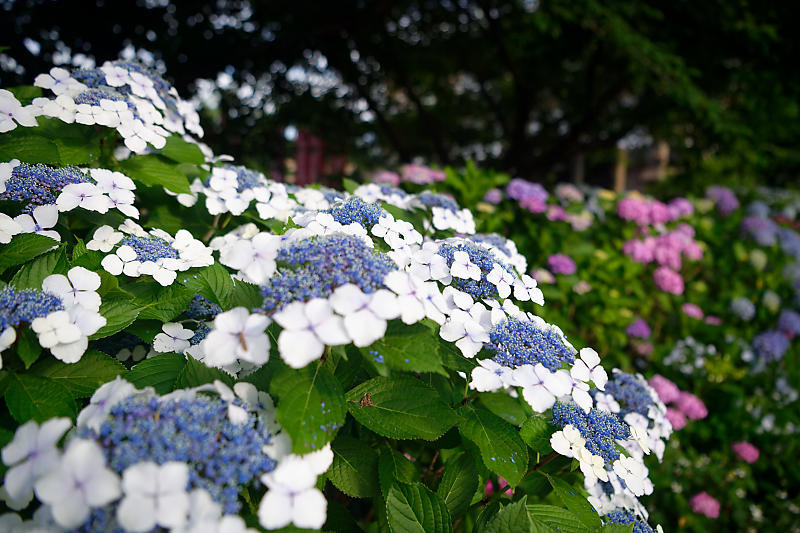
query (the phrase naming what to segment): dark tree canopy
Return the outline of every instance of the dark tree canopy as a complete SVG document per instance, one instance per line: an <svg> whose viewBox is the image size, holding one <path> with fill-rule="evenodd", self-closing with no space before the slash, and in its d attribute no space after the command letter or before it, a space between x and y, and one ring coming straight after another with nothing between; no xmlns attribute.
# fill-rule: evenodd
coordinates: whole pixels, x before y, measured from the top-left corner
<svg viewBox="0 0 800 533"><path fill-rule="evenodd" d="M324 138L329 147L364 165L402 163L418 156L437 164L459 164L471 157L485 166L544 181L570 177L574 160L586 161L588 172L611 165L616 145L650 139L670 143L672 164L682 174L714 180L744 180L784 184L794 182L800 165L798 105L800 98L800 70L796 68L800 46L794 26L800 6L793 2L707 1L552 0L290 1L68 1L6 1L0 27L7 54L28 69L23 77L2 73L3 85L29 81L33 74L47 69L63 47L104 60L116 57L125 44L153 51L167 66L167 75L184 94L210 87L196 82L198 78L218 81L219 108L206 114L207 141L217 150L243 154L246 163L263 167L284 155L283 129L290 124ZM34 56L30 40L36 41L42 50Z"/></svg>

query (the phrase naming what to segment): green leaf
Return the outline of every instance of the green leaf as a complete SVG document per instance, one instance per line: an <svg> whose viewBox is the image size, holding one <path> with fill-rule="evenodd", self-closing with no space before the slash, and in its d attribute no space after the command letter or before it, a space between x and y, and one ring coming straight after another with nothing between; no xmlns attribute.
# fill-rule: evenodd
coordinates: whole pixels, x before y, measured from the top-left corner
<svg viewBox="0 0 800 533"><path fill-rule="evenodd" d="M378 454L370 447L363 442L345 435L339 435L332 443L334 458L330 469L327 473L328 477L337 488L349 496L359 498L366 498L375 495L378 489Z"/></svg>
<svg viewBox="0 0 800 533"><path fill-rule="evenodd" d="M87 249L83 240L77 237L76 245L73 247L71 260L73 261L79 258L90 250Z"/></svg>
<svg viewBox="0 0 800 533"><path fill-rule="evenodd" d="M586 527L593 530L602 527L602 522L597 513L585 497L578 493L576 489L560 479L544 473L553 488L555 493L562 502L580 521Z"/></svg>
<svg viewBox="0 0 800 533"><path fill-rule="evenodd" d="M379 481L382 494L387 495L390 488L395 482L408 483L412 483L418 481L419 477L418 471L414 464L403 455L389 446L388 444L384 444L379 451L379 461L378 465L379 475Z"/></svg>
<svg viewBox="0 0 800 533"><path fill-rule="evenodd" d="M95 333L89 337L91 340L103 338L107 337L124 329L136 320L142 308L129 298L116 298L112 297L104 298L99 309L99 313L106 318L106 325L101 328ZM115 295L115 292L111 292L110 295Z"/></svg>
<svg viewBox="0 0 800 533"><path fill-rule="evenodd" d="M502 507L496 515L488 522L484 531L487 533L528 532L531 530L531 522L526 507L527 496L521 499Z"/></svg>
<svg viewBox="0 0 800 533"><path fill-rule="evenodd" d="M53 380L37 376L22 374L10 374L9 383L4 396L7 408L14 419L21 424L30 420L41 422L54 417L63 416L74 418L77 410L75 402L64 386Z"/></svg>
<svg viewBox="0 0 800 533"><path fill-rule="evenodd" d="M467 375L471 374L472 369L477 366L476 358L470 359L465 358L458 348L452 343L442 339L437 335L439 346L439 353L444 366L453 370L466 373Z"/></svg>
<svg viewBox="0 0 800 533"><path fill-rule="evenodd" d="M441 363L441 358L437 350L438 344L437 335L428 327L421 323L406 326L401 320L394 320L389 322L385 335L379 340L367 347L360 349L366 358L371 359L382 356L386 365L399 370L418 372L433 372L447 375Z"/></svg>
<svg viewBox="0 0 800 533"><path fill-rule="evenodd" d="M479 481L473 457L469 453L465 452L451 459L446 463L441 481L437 489L437 493L446 504L452 517L457 518L465 514L478 487Z"/></svg>
<svg viewBox="0 0 800 533"><path fill-rule="evenodd" d="M276 374L270 385L270 392L278 397L276 419L292 439L293 452L302 454L318 450L333 439L338 429L344 422L346 413L343 392L340 385L329 369L324 364L318 363L296 370L286 367L281 368Z"/></svg>
<svg viewBox="0 0 800 533"><path fill-rule="evenodd" d="M516 426L520 426L528 417L528 413L518 398L514 398L503 392L487 392L479 394L479 400L482 405L495 414L500 417Z"/></svg>
<svg viewBox="0 0 800 533"><path fill-rule="evenodd" d="M483 462L488 469L506 479L511 486L516 486L523 477L527 467L528 459L527 446L520 437L516 429L512 425L485 409L466 406L459 409L463 419L459 424L459 431L463 437L478 446Z"/></svg>
<svg viewBox="0 0 800 533"><path fill-rule="evenodd" d="M599 531L606 533L632 533L633 531L634 524L633 522L629 524L622 524L610 523L603 526Z"/></svg>
<svg viewBox="0 0 800 533"><path fill-rule="evenodd" d="M539 416L532 416L525 420L520 430L520 436L533 450L543 455L551 453L552 449L550 445L550 438L554 428L547 420Z"/></svg>
<svg viewBox="0 0 800 533"><path fill-rule="evenodd" d="M436 440L458 421L458 415L444 403L435 390L413 377L405 375L396 375L391 377L376 377L353 388L346 395L349 411L356 420L376 433L390 438L401 439L420 438L426 440Z"/></svg>
<svg viewBox="0 0 800 533"><path fill-rule="evenodd" d="M173 284L164 288L154 282L150 283L144 282L126 286L125 288L134 294L137 303L142 307L137 318L144 319L155 319L164 322L168 322L183 312L196 293L185 287Z"/></svg>
<svg viewBox="0 0 800 533"><path fill-rule="evenodd" d="M442 500L421 483L406 484L398 483L391 487L386 499L386 508L389 525L393 533L439 533L452 531L452 521L448 509Z"/></svg>
<svg viewBox="0 0 800 533"><path fill-rule="evenodd" d="M571 512L566 509L551 505L537 504L535 505L528 505L527 509L530 516L538 520L553 529L557 528L565 533L587 533L592 530L587 529L583 523Z"/></svg>
<svg viewBox="0 0 800 533"><path fill-rule="evenodd" d="M186 359L184 355L167 353L168 354L161 354L152 358L144 360L133 367L125 378L139 389L148 386L152 386L160 394L165 394L175 389L175 384L180 373L186 363Z"/></svg>
<svg viewBox="0 0 800 533"><path fill-rule="evenodd" d="M260 292L260 288L256 285L239 280L235 280L233 289L230 297L231 307L242 306L246 307L249 309L257 308L263 306L263 298Z"/></svg>
<svg viewBox="0 0 800 533"><path fill-rule="evenodd" d="M199 147L182 139L179 135L175 134L166 139L166 145L160 151L161 155L180 163L205 164L205 158Z"/></svg>
<svg viewBox="0 0 800 533"><path fill-rule="evenodd" d="M59 243L53 239L39 234L32 233L30 234L23 234L14 236L10 243L0 246L0 274L10 267L24 263L46 252Z"/></svg>
<svg viewBox="0 0 800 533"><path fill-rule="evenodd" d="M191 357L186 357L186 363L181 370L177 378L175 385L175 389L186 388L190 388L214 382L215 380L219 380L228 385L232 386L234 382L234 377L218 368L210 368L203 363Z"/></svg>
<svg viewBox="0 0 800 533"><path fill-rule="evenodd" d="M157 320L136 320L135 322L126 328L126 332L136 336L137 337L147 344L152 344L154 338L158 333L162 332L162 322Z"/></svg>
<svg viewBox="0 0 800 533"><path fill-rule="evenodd" d="M229 306L230 297L234 289L234 284L230 274L219 262L212 265L201 269L189 276L179 276L179 280L181 284L209 300L225 308Z"/></svg>
<svg viewBox="0 0 800 533"><path fill-rule="evenodd" d="M62 385L73 398L90 397L98 387L107 382L111 381L119 375L124 376L128 370L116 359L96 350L88 350L77 363L67 364L54 359L43 360L32 369L33 374L47 378Z"/></svg>
<svg viewBox="0 0 800 533"><path fill-rule="evenodd" d="M17 342L17 353L25 365L26 369L30 367L39 357L42 351L42 348L38 341L38 336L28 327L18 329Z"/></svg>
<svg viewBox="0 0 800 533"><path fill-rule="evenodd" d="M32 261L23 265L17 272L11 280L10 284L19 289L30 288L41 289L42 281L48 276L52 274L65 274L68 270L68 265L65 251L63 247L59 248L50 252L41 255Z"/></svg>
<svg viewBox="0 0 800 533"><path fill-rule="evenodd" d="M55 165L60 165L61 163L58 147L56 143L44 137L37 135L13 135L5 134L0 137L0 161L8 161L15 158L23 162L34 164L41 163Z"/></svg>
<svg viewBox="0 0 800 533"><path fill-rule="evenodd" d="M189 183L185 174L179 171L174 163L157 155L146 155L138 156L134 155L128 159L119 163L123 173L146 186L164 187L175 193L190 193Z"/></svg>

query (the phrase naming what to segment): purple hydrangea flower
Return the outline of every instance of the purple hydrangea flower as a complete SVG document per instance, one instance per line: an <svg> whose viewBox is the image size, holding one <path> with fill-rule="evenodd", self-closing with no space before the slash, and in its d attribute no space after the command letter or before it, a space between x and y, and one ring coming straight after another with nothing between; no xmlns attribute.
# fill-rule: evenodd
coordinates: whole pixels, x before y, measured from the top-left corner
<svg viewBox="0 0 800 533"><path fill-rule="evenodd" d="M564 254L553 254L548 259L548 265L553 273L558 274L563 274L568 275L576 273L576 264L570 257Z"/></svg>
<svg viewBox="0 0 800 533"><path fill-rule="evenodd" d="M645 339L649 338L651 334L651 330L647 323L641 318L638 318L627 327L626 332L628 336L633 337Z"/></svg>

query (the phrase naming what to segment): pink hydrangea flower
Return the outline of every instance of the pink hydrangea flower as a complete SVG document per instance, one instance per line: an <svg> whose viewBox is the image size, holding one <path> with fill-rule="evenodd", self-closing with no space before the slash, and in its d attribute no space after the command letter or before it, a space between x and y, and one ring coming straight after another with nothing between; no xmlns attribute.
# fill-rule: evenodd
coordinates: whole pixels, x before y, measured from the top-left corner
<svg viewBox="0 0 800 533"><path fill-rule="evenodd" d="M665 415L667 419L668 419L674 430L678 431L685 427L687 423L687 420L684 414L678 410L671 408L667 408Z"/></svg>
<svg viewBox="0 0 800 533"><path fill-rule="evenodd" d="M665 266L661 266L655 271L653 277L656 284L660 290L677 295L684 293L684 284L683 279L679 273Z"/></svg>
<svg viewBox="0 0 800 533"><path fill-rule="evenodd" d="M667 404L678 400L681 391L675 383L659 374L657 374L649 379L649 384L656 392L663 403Z"/></svg>
<svg viewBox="0 0 800 533"><path fill-rule="evenodd" d="M682 413L692 420L697 420L705 418L708 414L708 411L705 405L700 398L686 391L682 391L678 399L676 400L676 404Z"/></svg>
<svg viewBox="0 0 800 533"><path fill-rule="evenodd" d="M682 306L682 311L688 316L699 320L703 319L704 315L702 309L698 306L694 304L690 303L684 303Z"/></svg>
<svg viewBox="0 0 800 533"><path fill-rule="evenodd" d="M549 221L557 221L564 220L565 216L565 210L561 206L553 205L548 205L546 215Z"/></svg>
<svg viewBox="0 0 800 533"><path fill-rule="evenodd" d="M759 457L760 453L759 449L753 445L745 441L741 441L732 444L732 448L739 458L750 464L756 462Z"/></svg>
<svg viewBox="0 0 800 533"><path fill-rule="evenodd" d="M654 349L652 344L648 342L635 342L634 347L635 351L640 355L645 357L651 355Z"/></svg>
<svg viewBox="0 0 800 533"><path fill-rule="evenodd" d="M543 283L552 284L556 282L555 278L551 272L546 269L539 268L531 271L530 274L538 283Z"/></svg>
<svg viewBox="0 0 800 533"><path fill-rule="evenodd" d="M719 517L720 507L719 501L712 497L707 492L703 491L693 496L689 502L690 506L694 512L715 519Z"/></svg>
<svg viewBox="0 0 800 533"><path fill-rule="evenodd" d="M387 183L395 186L399 185L401 179L399 174L389 171L383 170L381 171L377 171L372 177L372 181L375 183Z"/></svg>
<svg viewBox="0 0 800 533"><path fill-rule="evenodd" d="M709 315L705 317L705 322L710 325L714 325L717 326L722 324L722 320L720 317L716 316Z"/></svg>

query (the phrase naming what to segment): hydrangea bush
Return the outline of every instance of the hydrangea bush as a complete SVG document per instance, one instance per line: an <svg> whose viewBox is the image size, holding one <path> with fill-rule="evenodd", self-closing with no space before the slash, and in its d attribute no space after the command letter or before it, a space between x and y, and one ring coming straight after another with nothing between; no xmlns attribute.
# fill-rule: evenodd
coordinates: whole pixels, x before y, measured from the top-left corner
<svg viewBox="0 0 800 533"><path fill-rule="evenodd" d="M657 490L648 504L655 520L669 529L758 531L768 526L786 531L800 528L799 471L788 465L800 450L798 412L800 304L800 194L794 190L709 188L704 196L661 200L633 192L618 194L607 190L563 184L550 191L537 184L468 167L464 170L447 169L447 180L433 185L442 193L448 192L474 210L478 230L502 232L517 244L519 252L531 259L530 273L537 281L548 303L539 314L547 321L560 324L573 342L592 346L623 370L643 372L667 409L665 415L675 431L662 463L650 470L654 484L671 490ZM611 389L618 402L622 391Z"/></svg>
<svg viewBox="0 0 800 533"><path fill-rule="evenodd" d="M95 69L54 69L35 78L34 86L0 91L0 352L0 389L6 409L2 422L2 529L18 531L236 532L266 530L381 531L404 532L571 530L652 531L643 498L655 490L647 472L662 458L672 429L664 403L641 375L610 369L591 346L574 347L559 327L540 317L545 298L513 241L477 232L473 213L444 195L422 190L411 194L390 184L346 184L347 192L282 184L215 154L198 140L202 133L196 113L163 79L137 63L116 60ZM420 185L445 175L408 166L405 179Z"/></svg>

